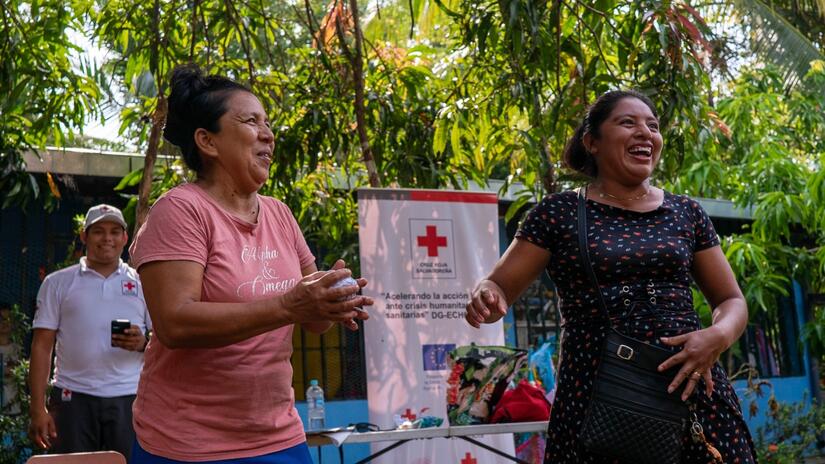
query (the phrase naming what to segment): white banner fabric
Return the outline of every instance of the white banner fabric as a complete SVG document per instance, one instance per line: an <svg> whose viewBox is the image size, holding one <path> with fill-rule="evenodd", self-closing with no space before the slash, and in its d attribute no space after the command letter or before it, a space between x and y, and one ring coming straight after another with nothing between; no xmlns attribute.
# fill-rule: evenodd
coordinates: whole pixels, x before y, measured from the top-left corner
<svg viewBox="0 0 825 464"><path fill-rule="evenodd" d="M464 319L469 293L475 284L491 270L499 257L498 201L495 194L451 191L362 189L358 191L359 231L361 274L370 281L363 293L375 299L375 305L368 309L371 317L364 325L368 402L370 421L382 428L394 428L394 415L412 419L425 415L441 417L447 427L446 387L448 375L447 354L453 347L474 343L481 345L504 345L502 321L474 330ZM382 464L496 464L503 458L460 439L412 440L371 462ZM512 433L476 438L512 456L514 449ZM392 443L372 444L372 451L377 452Z"/></svg>

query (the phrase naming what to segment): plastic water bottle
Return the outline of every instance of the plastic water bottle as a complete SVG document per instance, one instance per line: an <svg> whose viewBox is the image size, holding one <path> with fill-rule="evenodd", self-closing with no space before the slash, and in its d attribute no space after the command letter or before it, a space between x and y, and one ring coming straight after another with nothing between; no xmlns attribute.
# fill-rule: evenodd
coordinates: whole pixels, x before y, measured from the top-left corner
<svg viewBox="0 0 825 464"><path fill-rule="evenodd" d="M312 379L306 393L306 397L308 408L308 415L309 425L308 430L320 430L325 428L325 416L324 393L322 388L318 385L318 381L316 379Z"/></svg>

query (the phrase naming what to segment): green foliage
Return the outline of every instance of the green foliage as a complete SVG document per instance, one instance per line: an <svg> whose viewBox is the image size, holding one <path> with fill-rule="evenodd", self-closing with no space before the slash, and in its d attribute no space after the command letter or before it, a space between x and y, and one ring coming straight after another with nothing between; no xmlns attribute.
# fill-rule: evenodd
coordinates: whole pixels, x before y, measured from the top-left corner
<svg viewBox="0 0 825 464"><path fill-rule="evenodd" d="M759 401L767 394L767 409L765 413L766 421L752 432L758 460L758 462L784 464L807 462L806 458L821 457L825 446L825 405L817 401L810 401L806 393L800 401L792 403L779 402L775 397L774 386L770 381L759 379L757 371L752 366L745 365L730 376L731 380L742 377L746 382L746 388L744 392L743 404L747 404L748 416L752 418L759 413Z"/></svg>
<svg viewBox="0 0 825 464"><path fill-rule="evenodd" d="M742 207L753 210L753 222L745 233L724 238L723 247L752 311L765 311L775 316L778 296L787 296L793 279L800 283L808 293L825 292L825 221L825 194L822 164L825 157L825 112L825 62L814 62L803 83L788 94L781 71L771 67L745 68L740 76L729 84L726 95L717 102L717 129L708 141L705 160L696 162L672 184L672 189L694 195L730 199ZM803 337L815 357L825 360L825 323L819 310L803 329ZM706 304L701 298L695 298L697 307L707 311Z"/></svg>
<svg viewBox="0 0 825 464"><path fill-rule="evenodd" d="M698 12L684 5L610 1L549 3L537 1L414 2L411 6L394 2L367 13L365 57L366 127L380 178L386 186L428 188L465 188L471 180L484 186L491 177L526 186L507 215L510 219L530 199L556 187L560 151L588 101L609 88L633 86L647 91L660 103L679 157L701 159L701 145L691 142L710 127L706 95L709 82L702 62L708 29ZM248 83L270 110L279 154L264 192L282 198L296 211L306 234L324 249L334 250L357 221L350 191L366 184L353 107L354 78L341 45L353 47L351 17L336 1L322 10L307 2L302 10L278 4L256 5L251 2L118 2L100 3L92 15L97 38L117 56L105 68L116 75L129 102L122 112L122 132L144 147L151 117L172 65L193 60L211 72L226 74ZM154 182L166 190L182 178L156 168ZM671 161L662 172L663 179L673 177L680 164ZM416 27L402 30L396 26L408 15ZM139 178L134 172L119 187L133 185ZM397 44L411 35L406 47ZM569 184L569 175L558 178Z"/></svg>
<svg viewBox="0 0 825 464"><path fill-rule="evenodd" d="M34 199L46 197L45 206L52 207L53 203L44 182L25 172L22 159L22 152L43 148L48 140L59 145L65 144L67 133L82 126L88 116L97 116L100 93L97 81L100 77L89 63L73 64L72 58L80 49L69 39L69 31L81 29L81 17L88 4L84 1L43 0L34 2L11 0L0 3L0 80L0 157L0 191L4 192L2 204L3 209L13 204L25 206Z"/></svg>
<svg viewBox="0 0 825 464"><path fill-rule="evenodd" d="M763 60L781 70L783 84L790 89L802 81L813 61L825 60L823 49L825 45L825 3L820 0L807 1L793 0L766 1L762 0L734 0L738 16L744 19L742 23L749 36L753 51Z"/></svg>
<svg viewBox="0 0 825 464"><path fill-rule="evenodd" d="M341 40L351 47L351 29L338 34L329 18L331 11L306 11L279 4L232 3L203 1L154 3L110 2L99 5L93 14L97 39L114 51L116 58L104 66L121 81L127 103L121 114L123 133L139 146L145 146L158 95L165 93L165 81L173 64L193 60L209 72L226 74L249 84L270 111L270 118L276 131L278 155L272 169L272 178L262 192L280 197L296 211L306 234L323 249L336 250L345 236L354 244L352 232L344 233L343 228L355 232L356 214L350 191L366 183L352 105L353 83L347 60L340 51ZM366 52L366 117L372 150L381 176L389 185L438 188L458 184L468 171L464 166L452 167L448 153L437 153L431 148L441 89L429 68L431 50L424 46L405 49L377 41L369 41ZM163 166L154 170L152 198L188 177L179 167ZM136 185L142 174L134 172L121 181L120 189ZM130 217L134 208L134 198L124 212ZM174 153L174 148L162 145L160 150ZM328 194L329 202L321 199L320 193ZM163 18L160 24L153 23L155 17ZM329 184L332 175L338 184Z"/></svg>
<svg viewBox="0 0 825 464"><path fill-rule="evenodd" d="M822 282L825 255L809 242L822 243L825 176L817 174L823 147L822 94L809 90L823 87L822 66L815 63L805 80L811 84L786 96L782 73L769 67L745 71L712 106L708 62L717 58L713 35L700 13L683 3L566 0L561 2L472 0L467 2L449 1L382 4L381 10L366 11L365 79L367 132L383 184L398 187L465 188L471 180L483 185L493 177L524 186L505 217L511 221L529 200L578 181L561 167L560 153L588 102L607 89L633 87L649 93L661 110L666 144L656 180L674 192L735 200L739 206L753 208L755 220L749 233L726 240L724 247L752 309L774 311L776 296L786 294L792 276L808 283ZM169 70L176 63L192 60L210 71L227 74L248 83L270 110L279 154L263 192L283 199L295 212L309 240L317 245L328 265L339 254L357 267L355 189L368 184L355 129L352 74L340 45L353 46L351 20L335 2L322 9L308 3L302 8L204 1L192 5L176 2L109 2L96 8L96 37L120 56L106 67L118 76L129 103L122 112L123 131L144 146L151 116ZM151 198L188 177L176 165L156 168ZM136 185L141 175L136 172L124 178L119 188ZM707 320L710 312L702 298L696 300ZM415 23L412 30L398 26ZM126 210L131 215L134 199Z"/></svg>
<svg viewBox="0 0 825 464"><path fill-rule="evenodd" d="M730 200L753 211L754 222L744 234L728 238L723 245L753 311L774 311L777 296L786 294L792 277L814 292L825 292L825 173L821 166L825 150L825 63L809 63L803 84L788 92L785 68L745 67L736 79L712 85L710 75L723 62L724 44L705 19L721 20L710 6L700 11L685 3L668 1L582 0L417 0L409 2L363 2L365 125L382 185L417 188L466 188L471 181L484 186L490 178L505 180L503 189L521 185L505 219L516 219L529 200L582 181L564 169L559 156L588 103L610 88L637 88L650 95L660 109L665 145L655 182L677 193ZM355 190L369 184L354 109L355 76L348 54L356 44L349 2L273 2L200 0L77 2L65 4L13 2L2 9L4 47L3 84L12 98L3 105L0 143L7 174L0 178L7 202L42 189L20 166L19 148L41 144L51 130L78 126L85 115L96 111L99 75L110 76L121 101L122 136L145 149L159 99L167 93L169 72L175 64L192 61L212 73L225 74L249 85L267 108L276 134L277 156L263 193L283 199L295 212L307 237L318 247L327 266L340 254L357 267ZM65 28L78 28L83 13L98 43L112 51L100 70L74 69L67 63L72 48ZM150 202L172 186L193 178L178 162L154 167ZM134 188L144 174L135 171L124 178L117 189ZM711 312L701 298L695 301L706 320ZM124 210L128 217L134 217L135 197ZM160 153L174 154L176 149L161 142ZM787 13L786 2L773 2L778 11ZM822 331L809 329L811 338Z"/></svg>
<svg viewBox="0 0 825 464"><path fill-rule="evenodd" d="M753 207L753 222L748 233L730 238L726 246L726 253L753 308L775 309L776 296L787 294L790 278L798 279L811 293L821 293L825 288L822 246L825 242L825 230L822 219L825 214L822 163L825 158L825 114L822 110L825 106L825 62L814 62L805 80L806 85L786 94L781 74L771 67L744 71L740 77L731 83L730 94L718 102L719 117L727 123L730 137L717 137L714 143L718 145L719 163L725 165L725 177L712 180L694 175L680 181L680 186L695 194L700 188L714 196L728 197L743 207Z"/></svg>
<svg viewBox="0 0 825 464"><path fill-rule="evenodd" d="M746 295L752 309L767 311L775 309L775 296L780 295L787 295L791 280L779 269L775 269L777 263L769 261L769 254L778 255L784 250L765 249L776 244L760 242L750 234L735 236L724 238L724 245L726 257L732 268L736 270L735 274L743 291ZM781 264L788 264L786 260Z"/></svg>
<svg viewBox="0 0 825 464"><path fill-rule="evenodd" d="M582 181L563 167L559 156L588 104L608 89L636 88L650 95L660 110L665 146L655 182L676 193L731 200L753 211L754 221L745 233L727 238L722 245L753 311L775 312L777 296L786 295L793 278L815 293L825 290L825 63L804 59L804 77L797 49L766 49L773 59L796 59L787 65L745 67L737 78L712 85L712 66L721 66L724 44L712 33L703 14L683 2L611 0L414 0L405 2L363 2L366 129L381 181L386 186L417 188L466 188L471 180L483 186L491 178L522 186L505 219L514 220L530 200ZM102 93L121 111L121 135L145 150L159 98L168 94L168 74L176 63L195 62L210 73L225 74L249 85L267 108L276 134L276 160L262 193L282 199L293 209L308 240L314 244L325 267L341 256L358 272L356 190L369 184L355 123L353 69L342 48L354 46L352 20L342 2L275 2L199 0L29 1L10 0L0 5L0 141L0 184L4 205L25 203L49 188L23 170L20 153L77 131L88 116L99 116ZM765 462L791 462L812 444L806 430L822 430L822 408L778 407L769 411L769 425L760 435L760 455ZM29 446L24 433L27 415L0 417L0 464ZM95 40L112 54L99 68L88 63L71 64L77 50L67 32L81 30L85 20ZM154 166L150 203L168 189L194 178L178 161ZM791 1L770 4L821 46L821 22L808 23L811 15L796 17ZM817 311L804 334L816 356L825 356L825 311ZM117 191L136 187L144 174L137 170L123 178ZM694 299L703 321L710 321L710 307L697 293ZM133 223L137 198L133 197L123 212ZM788 70L804 83L788 90ZM796 43L798 34L774 38L776 43ZM17 381L25 381L26 363L15 369ZM750 31L767 30L779 24L762 22ZM161 142L160 153L174 154L176 149Z"/></svg>
<svg viewBox="0 0 825 464"><path fill-rule="evenodd" d="M756 430L755 439L758 460L763 463L792 464L803 462L806 457L820 456L825 444L825 406L816 403L810 404L807 400L796 403L776 403L767 413L768 420L765 425L761 426Z"/></svg>
<svg viewBox="0 0 825 464"><path fill-rule="evenodd" d="M812 315L812 319L806 326L802 334L803 340L807 341L812 352L818 355L820 366L825 366L825 307L815 307Z"/></svg>
<svg viewBox="0 0 825 464"><path fill-rule="evenodd" d="M709 93L709 80L703 63L710 47L704 36L710 32L698 12L685 5L667 2L567 1L553 3L521 0L498 2L477 0L441 6L452 15L459 38L438 76L455 84L437 122L436 147L440 149L439 132L449 127L451 144L454 152L464 144L488 148L486 174L506 178L509 184L519 182L526 186L521 196L534 197L570 184L576 180L562 170L560 155L572 131L581 120L586 105L606 90L618 88L637 88L649 94L661 109L667 143L659 178L673 179L686 159L702 159L700 137L711 129L708 104L701 96Z"/></svg>
<svg viewBox="0 0 825 464"><path fill-rule="evenodd" d="M328 270L338 258L344 259L355 275L359 275L358 236L357 221L357 200L350 190L340 188L341 174L337 171L319 169L295 183L292 189L277 191L274 186L269 186L264 189L271 191L272 195L290 204L302 206L293 210L299 223L303 225L304 235L308 242L317 246L316 254L322 259L321 267Z"/></svg>
<svg viewBox="0 0 825 464"><path fill-rule="evenodd" d="M29 361L24 359L17 361L11 372L11 379L15 387L15 396L0 414L0 464L23 464L33 453L34 446L29 439L27 433L29 422L29 397L27 387L27 382L29 367ZM12 305L11 310L11 344L21 347L31 327L28 318L18 305Z"/></svg>
<svg viewBox="0 0 825 464"><path fill-rule="evenodd" d="M508 183L518 181L526 186L523 197L540 196L554 185L540 175L552 167L563 186L575 179L564 174L558 157L588 102L605 89L635 87L650 94L661 111L665 146L656 180L671 191L703 197L731 199L739 206L752 209L755 218L748 233L728 238L723 245L752 310L774 312L777 298L788 294L792 277L814 293L825 289L825 263L821 262L825 211L822 159L825 154L825 65L814 61L800 86L787 93L785 74L772 66L747 69L716 96L710 86L707 63L714 59L713 36L701 15L685 4L667 2L565 1L552 4L525 0L500 2L478 0L442 6L453 17L463 48L456 48L440 74L456 83L436 122L435 149L452 148L454 153L468 146L484 146L474 133L490 134L492 150L486 156L488 164L504 158ZM702 297L695 302L706 320L711 310ZM506 214L509 221L524 204L518 200ZM506 151L507 155L497 159L495 146ZM494 166L482 174L498 172Z"/></svg>

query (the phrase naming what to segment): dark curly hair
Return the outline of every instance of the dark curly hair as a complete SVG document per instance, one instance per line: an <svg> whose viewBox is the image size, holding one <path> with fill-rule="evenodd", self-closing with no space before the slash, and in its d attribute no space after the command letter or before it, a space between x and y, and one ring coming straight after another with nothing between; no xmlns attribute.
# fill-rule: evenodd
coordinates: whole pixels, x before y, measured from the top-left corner
<svg viewBox="0 0 825 464"><path fill-rule="evenodd" d="M226 102L234 91L252 92L249 88L226 77L214 75L205 76L195 64L179 65L172 72L170 86L171 90L168 100L168 113L163 135L166 140L180 148L184 162L192 170L200 174L203 164L194 139L194 133L199 127L212 132L220 132L218 120L227 111Z"/></svg>
<svg viewBox="0 0 825 464"><path fill-rule="evenodd" d="M568 167L588 177L593 178L597 177L598 172L595 159L583 144L583 136L589 132L595 139L600 136L599 130L601 125L609 116L621 100L627 98L635 98L646 104L650 109L654 116L658 118L658 113L652 101L645 95L637 91L629 90L615 90L603 93L589 108L583 120L567 143L563 155L563 160Z"/></svg>

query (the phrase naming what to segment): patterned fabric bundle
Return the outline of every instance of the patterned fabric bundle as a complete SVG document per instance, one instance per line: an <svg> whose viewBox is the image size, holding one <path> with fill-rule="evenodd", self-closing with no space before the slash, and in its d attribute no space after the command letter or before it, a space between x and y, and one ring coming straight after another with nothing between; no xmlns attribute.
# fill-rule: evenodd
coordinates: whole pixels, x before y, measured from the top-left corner
<svg viewBox="0 0 825 464"><path fill-rule="evenodd" d="M448 381L447 397L448 409L448 417L450 425L466 425L488 423L491 412L512 380L515 374L526 367L527 351L501 346L483 346L471 345L454 348L449 355L451 371Z"/></svg>

